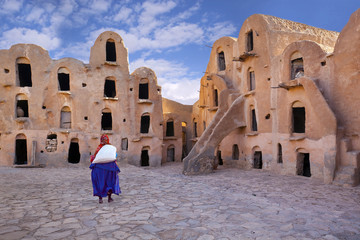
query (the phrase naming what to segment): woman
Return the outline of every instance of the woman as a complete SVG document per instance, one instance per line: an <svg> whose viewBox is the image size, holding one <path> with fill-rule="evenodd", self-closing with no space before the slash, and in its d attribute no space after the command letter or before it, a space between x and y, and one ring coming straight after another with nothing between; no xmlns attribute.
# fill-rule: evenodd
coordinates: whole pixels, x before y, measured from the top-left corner
<svg viewBox="0 0 360 240"><path fill-rule="evenodd" d="M102 198L108 196L108 202L112 202L111 194L113 193L117 195L121 192L119 185L119 179L118 174L120 170L116 163L116 159L113 161L105 163L93 163L98 153L102 147L108 144L110 145L109 141L109 137L106 135L102 135L100 140L100 144L96 150L94 155L91 156L91 162L90 169L92 169L91 175L93 188L93 195L99 197L99 204L103 203Z"/></svg>

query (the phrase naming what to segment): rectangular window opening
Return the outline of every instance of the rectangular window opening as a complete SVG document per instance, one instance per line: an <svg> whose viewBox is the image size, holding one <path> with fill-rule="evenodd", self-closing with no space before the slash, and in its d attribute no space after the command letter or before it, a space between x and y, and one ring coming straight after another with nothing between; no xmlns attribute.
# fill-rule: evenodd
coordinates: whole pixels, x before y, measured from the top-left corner
<svg viewBox="0 0 360 240"><path fill-rule="evenodd" d="M69 74L65 73L58 73L59 89L61 91L70 91L70 87L69 82L70 81Z"/></svg>
<svg viewBox="0 0 360 240"><path fill-rule="evenodd" d="M18 70L19 86L22 87L32 87L31 70L31 65L29 64L18 63Z"/></svg>
<svg viewBox="0 0 360 240"><path fill-rule="evenodd" d="M166 125L166 136L174 136L174 122L172 121L168 121Z"/></svg>
<svg viewBox="0 0 360 240"><path fill-rule="evenodd" d="M107 41L106 44L106 61L112 62L116 62L116 53L115 42L113 42Z"/></svg>
<svg viewBox="0 0 360 240"><path fill-rule="evenodd" d="M251 124L251 129L252 131L256 131L258 130L257 127L257 123L255 109L252 109L251 112L251 121L252 119Z"/></svg>
<svg viewBox="0 0 360 240"><path fill-rule="evenodd" d="M29 117L28 110L28 101L26 100L17 100L17 108L16 113L17 117Z"/></svg>
<svg viewBox="0 0 360 240"><path fill-rule="evenodd" d="M305 108L303 107L295 107L297 108L292 108L293 118L293 132L296 133L305 133Z"/></svg>
<svg viewBox="0 0 360 240"><path fill-rule="evenodd" d="M104 91L104 96L107 97L111 98L115 98L116 94L115 81L113 80L105 80Z"/></svg>
<svg viewBox="0 0 360 240"><path fill-rule="evenodd" d="M149 99L149 88L148 83L140 83L139 86L139 99Z"/></svg>
<svg viewBox="0 0 360 240"><path fill-rule="evenodd" d="M111 113L107 113L103 112L102 114L102 118L101 123L102 130L112 130L112 117Z"/></svg>
<svg viewBox="0 0 360 240"><path fill-rule="evenodd" d="M150 122L150 116L142 116L141 119L141 126L140 133L147 133L149 132Z"/></svg>

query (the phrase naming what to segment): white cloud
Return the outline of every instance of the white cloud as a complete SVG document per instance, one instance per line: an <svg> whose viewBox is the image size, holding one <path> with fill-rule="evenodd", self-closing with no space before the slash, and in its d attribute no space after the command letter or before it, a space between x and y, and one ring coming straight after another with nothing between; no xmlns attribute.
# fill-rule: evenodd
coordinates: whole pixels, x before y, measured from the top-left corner
<svg viewBox="0 0 360 240"><path fill-rule="evenodd" d="M222 37L227 36L231 36L236 30L235 26L231 23L227 22L220 22L218 23L217 23L213 26L206 29L207 34L206 35L208 36L207 39L209 42L213 42Z"/></svg>
<svg viewBox="0 0 360 240"><path fill-rule="evenodd" d="M43 19L42 19L44 15L45 10L37 7L34 7L31 11L26 17L26 21L31 22L39 23L39 24L43 23Z"/></svg>
<svg viewBox="0 0 360 240"><path fill-rule="evenodd" d="M91 9L97 11L104 12L108 10L111 4L111 1L109 0L93 0L91 4L90 2Z"/></svg>
<svg viewBox="0 0 360 240"><path fill-rule="evenodd" d="M36 30L29 29L25 28L14 28L12 29L4 32L0 38L0 47L3 48L10 48L10 46L15 44L18 43L27 43L39 45L47 50L53 50L59 47L61 42L60 39Z"/></svg>
<svg viewBox="0 0 360 240"><path fill-rule="evenodd" d="M3 12L15 12L19 11L22 6L23 2L23 0L5 0L0 3L2 5L1 9L5 11Z"/></svg>
<svg viewBox="0 0 360 240"><path fill-rule="evenodd" d="M135 61L130 63L130 71L132 72L136 69L140 67L147 67L152 69L155 73L157 75L158 83L162 88L162 96L169 99L185 104L192 104L198 99L199 93L198 94L200 78L201 77L193 76L194 74L190 73L188 68L184 66L180 63L168 61L164 59L146 59L140 58Z"/></svg>
<svg viewBox="0 0 360 240"><path fill-rule="evenodd" d="M126 7L122 7L118 13L118 14L114 16L113 20L116 21L124 22L128 24L130 24L130 18L131 20L130 16L132 13L133 12L132 9Z"/></svg>

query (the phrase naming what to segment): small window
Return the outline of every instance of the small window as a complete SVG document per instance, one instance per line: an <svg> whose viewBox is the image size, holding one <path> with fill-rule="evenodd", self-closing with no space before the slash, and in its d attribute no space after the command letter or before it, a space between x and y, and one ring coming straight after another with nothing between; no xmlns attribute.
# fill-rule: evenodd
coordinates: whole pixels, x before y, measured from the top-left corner
<svg viewBox="0 0 360 240"><path fill-rule="evenodd" d="M141 116L141 120L140 133L149 133L150 121L150 115L146 114L145 114Z"/></svg>
<svg viewBox="0 0 360 240"><path fill-rule="evenodd" d="M57 148L57 135L55 134L50 134L48 135L47 136L46 144L45 148L47 152L56 152Z"/></svg>
<svg viewBox="0 0 360 240"><path fill-rule="evenodd" d="M293 107L292 110L292 114L293 132L296 133L305 133L305 108L303 107Z"/></svg>
<svg viewBox="0 0 360 240"><path fill-rule="evenodd" d="M112 62L116 62L116 50L115 43L113 39L108 39L106 43L106 61Z"/></svg>
<svg viewBox="0 0 360 240"><path fill-rule="evenodd" d="M206 121L203 121L203 131L207 130L206 129Z"/></svg>
<svg viewBox="0 0 360 240"><path fill-rule="evenodd" d="M173 120L168 120L166 124L166 136L174 136L174 124Z"/></svg>
<svg viewBox="0 0 360 240"><path fill-rule="evenodd" d="M249 89L250 91L255 90L255 75L254 71L249 71Z"/></svg>
<svg viewBox="0 0 360 240"><path fill-rule="evenodd" d="M103 130L112 130L112 115L110 110L109 109L105 109L102 111L101 128Z"/></svg>
<svg viewBox="0 0 360 240"><path fill-rule="evenodd" d="M217 107L218 105L218 90L216 89L214 89L214 106Z"/></svg>
<svg viewBox="0 0 360 240"><path fill-rule="evenodd" d="M16 113L18 118L21 117L26 117L30 116L28 114L28 101L26 100L18 100L17 103L17 108Z"/></svg>
<svg viewBox="0 0 360 240"><path fill-rule="evenodd" d="M149 87L148 85L150 84L146 83L140 83L139 86L139 99L149 99Z"/></svg>
<svg viewBox="0 0 360 240"><path fill-rule="evenodd" d="M298 58L291 61L291 79L295 79L304 76L304 75L303 58Z"/></svg>
<svg viewBox="0 0 360 240"><path fill-rule="evenodd" d="M257 131L257 125L256 114L255 109L252 109L251 112L251 130L253 131Z"/></svg>
<svg viewBox="0 0 360 240"><path fill-rule="evenodd" d="M218 59L219 71L224 71L226 69L225 60L224 52L222 51L218 53Z"/></svg>
<svg viewBox="0 0 360 240"><path fill-rule="evenodd" d="M25 58L20 58L16 60L17 66L17 86L24 87L32 87L32 79L31 66L29 60Z"/></svg>
<svg viewBox="0 0 360 240"><path fill-rule="evenodd" d="M282 146L279 142L278 145L278 150L277 163L283 163L282 154Z"/></svg>
<svg viewBox="0 0 360 240"><path fill-rule="evenodd" d="M193 125L194 123L193 127L194 133L194 137L198 137L197 130L197 122L194 121Z"/></svg>
<svg viewBox="0 0 360 240"><path fill-rule="evenodd" d="M246 44L247 48L247 52L248 52L252 51L254 47L253 42L253 32L252 30L248 32L247 35L247 39L246 37L247 41L247 46Z"/></svg>
<svg viewBox="0 0 360 240"><path fill-rule="evenodd" d="M59 90L62 91L70 91L70 78L69 71L65 68L59 68L58 72L58 76Z"/></svg>
<svg viewBox="0 0 360 240"><path fill-rule="evenodd" d="M71 112L69 107L63 107L61 111L60 122L60 128L70 129L71 127Z"/></svg>
<svg viewBox="0 0 360 240"><path fill-rule="evenodd" d="M238 160L239 158L239 149L237 144L234 144L232 150L232 159L234 160Z"/></svg>
<svg viewBox="0 0 360 240"><path fill-rule="evenodd" d="M128 139L126 138L122 138L121 143L121 149L125 151L129 150L128 149Z"/></svg>
<svg viewBox="0 0 360 240"><path fill-rule="evenodd" d="M105 80L104 91L104 97L114 98L116 97L116 93L115 82L114 80L107 79Z"/></svg>

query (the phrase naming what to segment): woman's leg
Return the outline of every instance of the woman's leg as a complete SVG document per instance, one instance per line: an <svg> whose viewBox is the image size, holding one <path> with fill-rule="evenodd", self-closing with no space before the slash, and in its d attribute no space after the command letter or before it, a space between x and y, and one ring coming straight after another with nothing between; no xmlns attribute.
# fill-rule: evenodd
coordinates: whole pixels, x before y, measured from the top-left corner
<svg viewBox="0 0 360 240"><path fill-rule="evenodd" d="M102 197L99 196L99 202L100 204L103 203Z"/></svg>
<svg viewBox="0 0 360 240"><path fill-rule="evenodd" d="M107 194L108 196L108 202L112 202L114 200L111 198L112 190L109 190Z"/></svg>

